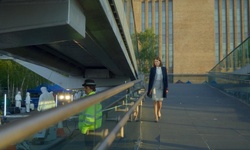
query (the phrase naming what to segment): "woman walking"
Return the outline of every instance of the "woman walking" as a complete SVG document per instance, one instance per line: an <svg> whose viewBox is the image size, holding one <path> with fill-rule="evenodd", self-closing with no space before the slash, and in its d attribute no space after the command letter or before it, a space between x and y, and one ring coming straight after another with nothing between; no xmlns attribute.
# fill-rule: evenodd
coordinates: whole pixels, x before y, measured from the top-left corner
<svg viewBox="0 0 250 150"><path fill-rule="evenodd" d="M151 97L154 102L154 106L155 122L158 122L159 118L161 118L161 111L163 98L166 98L168 91L168 82L167 71L166 67L164 67L163 68L161 59L158 57L154 59L154 66L150 69L149 80L147 95L147 96Z"/></svg>

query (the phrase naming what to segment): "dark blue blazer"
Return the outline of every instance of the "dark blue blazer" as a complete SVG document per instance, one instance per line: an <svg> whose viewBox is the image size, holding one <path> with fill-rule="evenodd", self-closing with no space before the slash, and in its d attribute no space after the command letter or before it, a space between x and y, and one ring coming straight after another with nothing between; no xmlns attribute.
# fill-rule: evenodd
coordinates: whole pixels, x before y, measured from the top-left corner
<svg viewBox="0 0 250 150"><path fill-rule="evenodd" d="M168 90L168 79L166 67L161 67L162 71L163 79L163 98L166 98L167 94L166 95L166 90ZM148 87L147 96L151 95L150 94L150 90L151 91L153 86L156 72L156 67L152 67L150 70L149 78L149 82Z"/></svg>

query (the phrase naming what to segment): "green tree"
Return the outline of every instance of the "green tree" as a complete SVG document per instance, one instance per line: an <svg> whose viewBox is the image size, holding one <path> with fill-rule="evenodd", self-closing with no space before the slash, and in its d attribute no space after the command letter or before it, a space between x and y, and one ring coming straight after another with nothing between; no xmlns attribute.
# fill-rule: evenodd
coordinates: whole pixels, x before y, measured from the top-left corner
<svg viewBox="0 0 250 150"><path fill-rule="evenodd" d="M37 74L31 71L15 62L11 60L0 60L0 98L4 93L7 94L8 99L11 99L12 103L14 102L14 97L17 92L17 91L21 91L22 95L24 97L27 89L36 87L38 85L45 83L50 83L50 82Z"/></svg>
<svg viewBox="0 0 250 150"><path fill-rule="evenodd" d="M153 66L153 60L158 54L158 37L153 31L153 29L147 29L143 32L137 33L137 34L133 36L133 40L137 41L138 43L138 49L139 49L136 55L138 63L139 69L140 71L144 73L148 73L150 68Z"/></svg>

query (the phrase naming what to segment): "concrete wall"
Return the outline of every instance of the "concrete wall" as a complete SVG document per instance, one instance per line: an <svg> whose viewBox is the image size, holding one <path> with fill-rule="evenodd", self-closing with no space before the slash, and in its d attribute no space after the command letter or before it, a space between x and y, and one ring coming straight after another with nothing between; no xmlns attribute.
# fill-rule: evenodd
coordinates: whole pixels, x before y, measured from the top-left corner
<svg viewBox="0 0 250 150"><path fill-rule="evenodd" d="M214 15L214 0L173 0L173 74L203 74L207 72L214 67L215 63L215 54ZM141 4L143 0L133 0L134 9L135 17L137 32L141 32ZM159 1L157 0L145 0L145 22L148 23L148 11L148 2L154 3ZM166 62L168 62L169 53L168 50L168 36L167 36L166 43ZM166 22L168 22L168 11L166 11ZM166 0L166 10L168 10L168 1ZM159 27L159 33L163 32L162 31L160 25ZM166 30L166 35L169 33L167 28ZM126 7L131 7L128 3ZM159 41L159 45L163 45L160 43L163 41ZM161 50L159 50L159 54L162 54ZM164 64L164 66L168 67L168 64ZM162 2L159 2L160 7ZM169 28L167 23L166 27ZM152 17L154 15L152 12ZM154 17L152 18L154 21ZM161 23L158 24L161 25Z"/></svg>
<svg viewBox="0 0 250 150"><path fill-rule="evenodd" d="M214 0L173 0L173 36L174 46L173 50L174 60L174 70L173 68L175 74L202 74L208 72L215 64L215 50L214 45L215 41L214 28Z"/></svg>

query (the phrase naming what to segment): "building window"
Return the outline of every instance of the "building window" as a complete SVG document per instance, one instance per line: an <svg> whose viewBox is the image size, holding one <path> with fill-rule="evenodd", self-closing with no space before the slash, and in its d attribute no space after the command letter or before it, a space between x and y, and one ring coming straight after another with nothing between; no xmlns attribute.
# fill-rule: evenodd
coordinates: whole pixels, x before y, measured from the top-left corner
<svg viewBox="0 0 250 150"><path fill-rule="evenodd" d="M221 21L222 25L222 54L223 58L226 57L227 53L227 26L226 21L227 23L226 14L226 0L223 0L222 3L222 14L221 19L222 17L222 23Z"/></svg>
<svg viewBox="0 0 250 150"><path fill-rule="evenodd" d="M152 1L148 2L148 27L151 28L152 28L152 2L150 2Z"/></svg>
<svg viewBox="0 0 250 150"><path fill-rule="evenodd" d="M248 38L249 33L248 29L249 31L249 1L248 0L244 0L244 6L243 4L244 8L244 37L245 39Z"/></svg>
<svg viewBox="0 0 250 150"><path fill-rule="evenodd" d="M230 42L229 40L230 44L229 43L230 47L230 51L231 51L233 50L235 46L234 45L234 40L235 42L234 37L234 0L230 0L229 3L229 30Z"/></svg>
<svg viewBox="0 0 250 150"><path fill-rule="evenodd" d="M241 44L242 40L241 33L242 33L241 28L241 0L237 0L236 3L236 16L237 30L237 43L238 45Z"/></svg>
<svg viewBox="0 0 250 150"><path fill-rule="evenodd" d="M159 25L158 27L159 21L159 3L157 2L155 2L155 34L158 35L159 35Z"/></svg>
<svg viewBox="0 0 250 150"><path fill-rule="evenodd" d="M132 35L135 31L134 24L134 20L133 11L134 10L130 9L130 32Z"/></svg>
<svg viewBox="0 0 250 150"><path fill-rule="evenodd" d="M163 64L166 64L166 3L164 0L162 3L162 60Z"/></svg>
<svg viewBox="0 0 250 150"><path fill-rule="evenodd" d="M173 1L171 0L169 0L168 7L168 13L169 17L168 15L169 20L168 25L169 29L167 30L169 31L168 34L168 38L169 48L168 50L169 54L168 58L169 72L172 73L173 73Z"/></svg>
<svg viewBox="0 0 250 150"><path fill-rule="evenodd" d="M215 26L215 58L216 56L215 60L217 64L220 60L220 55L219 42L220 44L219 38L220 40L219 35L219 7L218 9L219 5L219 1L217 0L215 0L215 8L214 13L215 17L214 15L215 22L214 20Z"/></svg>

